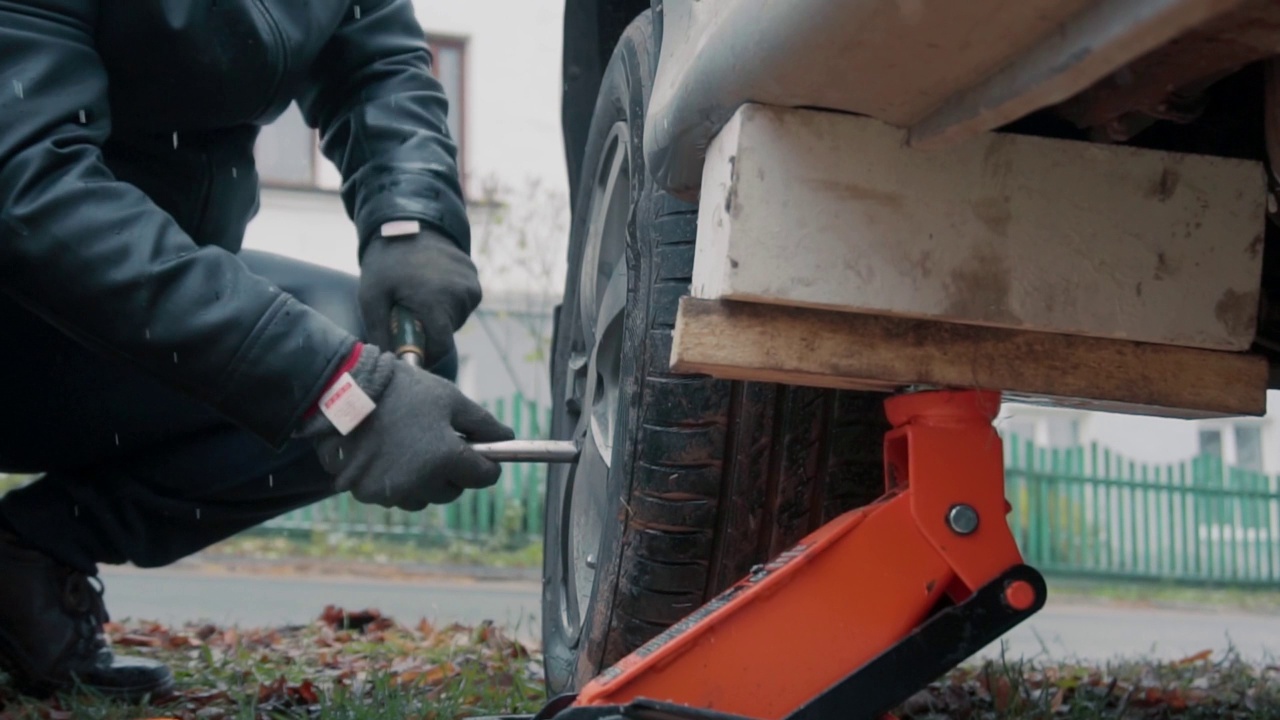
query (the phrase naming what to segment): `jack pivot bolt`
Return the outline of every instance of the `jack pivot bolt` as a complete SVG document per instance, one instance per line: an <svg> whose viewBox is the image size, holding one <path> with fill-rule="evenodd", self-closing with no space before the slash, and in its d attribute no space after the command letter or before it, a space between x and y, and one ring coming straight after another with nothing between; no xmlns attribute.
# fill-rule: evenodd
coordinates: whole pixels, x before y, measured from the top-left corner
<svg viewBox="0 0 1280 720"><path fill-rule="evenodd" d="M958 504L951 507L947 515L948 525L952 531L961 536L967 536L977 531L979 524L979 516L977 512L972 506L965 504Z"/></svg>

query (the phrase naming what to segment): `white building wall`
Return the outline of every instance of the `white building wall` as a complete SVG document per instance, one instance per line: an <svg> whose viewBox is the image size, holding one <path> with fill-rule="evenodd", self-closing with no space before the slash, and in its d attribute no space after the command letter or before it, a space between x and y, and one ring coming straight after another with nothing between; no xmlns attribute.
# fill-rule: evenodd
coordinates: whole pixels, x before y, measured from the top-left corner
<svg viewBox="0 0 1280 720"><path fill-rule="evenodd" d="M1262 470L1268 473L1280 473L1280 423L1276 420L1280 409L1280 393L1271 390L1268 394L1268 412L1264 418L1233 418L1206 420L1183 420L1050 408L1013 403L1004 405L997 423L1002 432L1016 434L1043 446L1068 445L1075 443L1056 441L1070 432L1063 429L1075 425L1076 442L1085 445L1095 442L1139 463L1175 463L1190 459L1200 452L1200 431L1215 430L1221 432L1222 456L1227 465L1236 465L1240 459L1240 450L1236 445L1235 426L1240 425L1258 426L1261 432Z"/></svg>
<svg viewBox="0 0 1280 720"><path fill-rule="evenodd" d="M420 22L429 33L467 37L467 76L469 192L479 194L479 182L487 175L497 175L514 184L537 178L556 190L568 186L560 128L561 72L561 46L564 0L414 0Z"/></svg>
<svg viewBox="0 0 1280 720"><path fill-rule="evenodd" d="M464 102L464 161L473 232L473 256L481 273L486 298L480 310L457 337L461 357L459 384L472 398L488 401L520 393L545 405L550 399L544 363L546 339L531 334L549 335L551 323L522 314L513 304L531 294L542 317L562 288L568 216L565 163L560 131L562 0L414 0L419 20L428 34L462 39L466 44L464 66L464 97L450 100ZM247 229L244 246L297 258L357 274L355 233L337 193L332 190L292 190L264 187L260 211ZM337 187L337 171L321 158L321 186ZM501 190L495 199L488 190L495 180ZM483 202L494 199L505 205L495 208Z"/></svg>
<svg viewBox="0 0 1280 720"><path fill-rule="evenodd" d="M560 129L561 69L560 53L563 0L415 0L419 21L428 33L465 39L465 158L469 198L484 198L486 182L494 178L513 191L507 202L519 203L526 185L535 181L540 187L537 202L559 195L567 196L567 181ZM248 231L246 246L302 257L324 265L355 271L354 232L335 193L291 192L265 189L261 211ZM550 253L563 255L563 239ZM323 165L329 176L337 173L325 160Z"/></svg>

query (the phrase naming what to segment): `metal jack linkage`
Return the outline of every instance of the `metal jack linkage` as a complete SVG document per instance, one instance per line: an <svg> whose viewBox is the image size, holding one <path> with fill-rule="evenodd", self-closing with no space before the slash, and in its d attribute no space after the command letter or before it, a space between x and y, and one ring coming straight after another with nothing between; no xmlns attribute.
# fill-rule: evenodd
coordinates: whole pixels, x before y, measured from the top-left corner
<svg viewBox="0 0 1280 720"><path fill-rule="evenodd" d="M878 718L1040 609L1047 594L1042 576L1024 564L1006 521L1002 443L991 424L1000 406L999 393L982 391L928 391L888 398L885 408L893 428L885 437L886 494L874 503L838 517L588 683L578 695L555 699L536 717L575 720L624 717L644 720L752 718L800 720Z"/></svg>

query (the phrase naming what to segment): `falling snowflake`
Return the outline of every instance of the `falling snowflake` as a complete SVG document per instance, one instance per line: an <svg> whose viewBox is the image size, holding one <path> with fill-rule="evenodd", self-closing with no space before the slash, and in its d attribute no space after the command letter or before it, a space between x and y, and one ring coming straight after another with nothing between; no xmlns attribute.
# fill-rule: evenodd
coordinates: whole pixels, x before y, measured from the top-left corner
<svg viewBox="0 0 1280 720"><path fill-rule="evenodd" d="M233 167L231 171L233 178L237 178L237 168Z"/></svg>
<svg viewBox="0 0 1280 720"><path fill-rule="evenodd" d="M21 82L17 80L13 80L13 87L16 94L21 100L24 97L23 86Z"/></svg>
<svg viewBox="0 0 1280 720"><path fill-rule="evenodd" d="M198 507L195 512L196 519L199 520L201 516L201 511Z"/></svg>
<svg viewBox="0 0 1280 720"><path fill-rule="evenodd" d="M75 505L73 510L74 512L74 516L77 517L79 516L79 508L78 504L76 505Z"/></svg>
<svg viewBox="0 0 1280 720"><path fill-rule="evenodd" d="M115 444L118 448L120 444L119 436L118 432L114 434L114 435Z"/></svg>
<svg viewBox="0 0 1280 720"><path fill-rule="evenodd" d="M269 487L274 487L274 478L273 474L269 474Z"/></svg>
<svg viewBox="0 0 1280 720"><path fill-rule="evenodd" d="M82 124L87 124L87 119L86 112L83 108L79 112L79 122Z"/></svg>
<svg viewBox="0 0 1280 720"><path fill-rule="evenodd" d="M173 134L173 145L174 149L178 149L179 142L178 133L175 131Z"/></svg>
<svg viewBox="0 0 1280 720"><path fill-rule="evenodd" d="M178 364L178 355L175 351L173 354L173 360L174 364Z"/></svg>
<svg viewBox="0 0 1280 720"><path fill-rule="evenodd" d="M354 6L354 16L357 20L361 18L361 8L358 4Z"/></svg>

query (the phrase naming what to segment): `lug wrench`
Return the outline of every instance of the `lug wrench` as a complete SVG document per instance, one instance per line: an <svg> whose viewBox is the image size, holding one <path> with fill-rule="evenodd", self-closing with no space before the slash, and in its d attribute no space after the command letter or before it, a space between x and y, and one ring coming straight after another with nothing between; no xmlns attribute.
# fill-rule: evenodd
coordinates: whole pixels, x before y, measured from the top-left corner
<svg viewBox="0 0 1280 720"><path fill-rule="evenodd" d="M495 462L530 462L554 464L559 463L577 463L581 449L575 441L539 440L518 440L473 444L472 449L485 458ZM403 361L420 368L424 366L424 354L423 348L424 332L420 324L402 307L396 307L392 314L392 333L396 355Z"/></svg>

